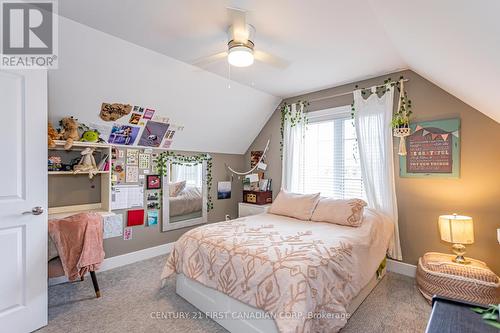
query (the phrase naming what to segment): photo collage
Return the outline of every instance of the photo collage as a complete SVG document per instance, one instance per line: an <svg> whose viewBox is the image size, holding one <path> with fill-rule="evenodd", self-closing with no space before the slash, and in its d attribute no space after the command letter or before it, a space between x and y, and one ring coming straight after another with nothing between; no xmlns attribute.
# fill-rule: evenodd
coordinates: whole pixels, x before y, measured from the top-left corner
<svg viewBox="0 0 500 333"><path fill-rule="evenodd" d="M111 144L130 146L135 146L160 148L171 148L175 133L183 130L182 126L172 124L169 118L163 117L154 109L136 105L103 103L101 107L100 118L107 122L114 122L107 131L105 126L100 126L100 132L109 133L109 136L101 138Z"/></svg>

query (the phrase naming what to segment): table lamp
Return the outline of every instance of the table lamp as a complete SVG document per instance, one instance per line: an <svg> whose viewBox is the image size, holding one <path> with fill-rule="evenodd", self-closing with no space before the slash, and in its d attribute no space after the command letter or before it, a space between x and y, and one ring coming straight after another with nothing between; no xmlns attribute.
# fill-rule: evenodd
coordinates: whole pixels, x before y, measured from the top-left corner
<svg viewBox="0 0 500 333"><path fill-rule="evenodd" d="M470 244L474 243L473 222L472 218L467 216L462 216L455 214L451 215L445 215L439 216L438 225L439 225L440 235L442 240L453 244L452 248L454 253L457 255L453 260L454 262L462 264L468 264L471 262L465 258L464 255L466 253L464 244Z"/></svg>

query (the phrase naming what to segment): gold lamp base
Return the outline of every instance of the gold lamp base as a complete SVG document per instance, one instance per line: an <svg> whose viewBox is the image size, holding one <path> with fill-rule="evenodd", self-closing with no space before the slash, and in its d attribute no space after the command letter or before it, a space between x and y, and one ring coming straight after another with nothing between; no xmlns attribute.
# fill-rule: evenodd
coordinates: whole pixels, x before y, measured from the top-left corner
<svg viewBox="0 0 500 333"><path fill-rule="evenodd" d="M464 257L465 252L466 254L465 247L463 244L453 244L452 248L454 253L457 255L454 259L452 259L453 262L461 264L469 264L472 262Z"/></svg>

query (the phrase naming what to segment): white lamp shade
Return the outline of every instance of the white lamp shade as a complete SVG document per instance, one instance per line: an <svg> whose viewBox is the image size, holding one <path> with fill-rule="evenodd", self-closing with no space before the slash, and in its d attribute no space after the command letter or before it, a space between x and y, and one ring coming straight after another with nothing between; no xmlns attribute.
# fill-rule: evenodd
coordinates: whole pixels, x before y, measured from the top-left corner
<svg viewBox="0 0 500 333"><path fill-rule="evenodd" d="M229 50L228 57L228 62L232 65L238 67L246 67L252 65L254 61L254 57L252 49L249 48L245 46L235 46L237 47L233 47Z"/></svg>
<svg viewBox="0 0 500 333"><path fill-rule="evenodd" d="M454 215L443 215L439 217L439 221L438 221L441 238L444 241L456 244L470 244L474 243L473 221L471 217L466 216Z"/></svg>

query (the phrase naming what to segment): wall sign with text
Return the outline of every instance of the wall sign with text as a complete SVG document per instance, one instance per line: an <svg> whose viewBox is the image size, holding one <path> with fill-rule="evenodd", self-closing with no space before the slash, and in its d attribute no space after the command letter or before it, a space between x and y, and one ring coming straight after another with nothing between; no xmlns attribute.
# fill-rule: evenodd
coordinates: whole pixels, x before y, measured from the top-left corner
<svg viewBox="0 0 500 333"><path fill-rule="evenodd" d="M407 156L400 156L400 177L430 177L459 178L460 164L460 119L456 119L452 119L423 122L418 122L411 125L412 134L406 140Z"/></svg>

